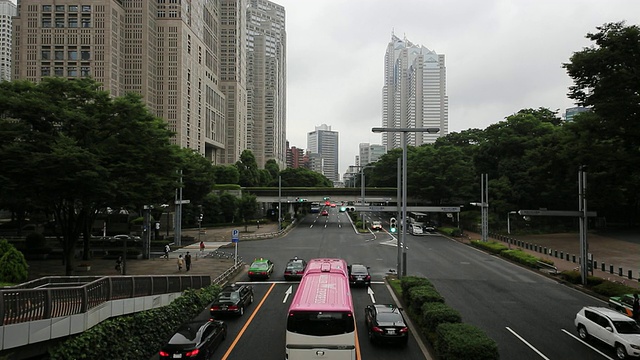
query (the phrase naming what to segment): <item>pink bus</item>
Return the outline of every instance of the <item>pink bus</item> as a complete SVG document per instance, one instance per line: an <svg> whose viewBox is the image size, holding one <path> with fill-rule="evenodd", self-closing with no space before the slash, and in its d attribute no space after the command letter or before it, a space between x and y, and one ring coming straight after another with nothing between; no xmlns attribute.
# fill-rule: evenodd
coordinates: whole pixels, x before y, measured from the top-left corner
<svg viewBox="0 0 640 360"><path fill-rule="evenodd" d="M344 260L324 258L309 260L305 273L293 298L288 314L286 337L286 360L306 359L341 360L357 360L357 355L354 313L347 271L347 265Z"/></svg>

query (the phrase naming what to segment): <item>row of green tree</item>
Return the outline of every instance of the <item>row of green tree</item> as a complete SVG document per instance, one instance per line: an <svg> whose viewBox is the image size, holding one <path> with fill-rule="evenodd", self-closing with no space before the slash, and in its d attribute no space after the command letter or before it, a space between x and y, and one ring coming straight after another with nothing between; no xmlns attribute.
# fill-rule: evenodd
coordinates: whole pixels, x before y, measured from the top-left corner
<svg viewBox="0 0 640 360"><path fill-rule="evenodd" d="M628 26L623 23L609 23L597 28L598 32L586 35L595 44L573 54L568 63L562 64L575 84L569 88L568 96L581 106L587 107L590 111L579 114L571 121L562 121L556 112L546 108L524 109L483 130L471 129L439 138L436 143L408 149L408 194L433 204L457 205L480 201L481 174L488 174L490 213L503 224L510 211L522 209L578 210L578 171L580 166L586 166L587 178L586 196L589 210L597 211L599 217L611 222L636 225L638 218L640 175L640 32L638 26ZM367 186L396 187L397 158L401 156L401 149L394 149L384 156L369 169L365 169Z"/></svg>

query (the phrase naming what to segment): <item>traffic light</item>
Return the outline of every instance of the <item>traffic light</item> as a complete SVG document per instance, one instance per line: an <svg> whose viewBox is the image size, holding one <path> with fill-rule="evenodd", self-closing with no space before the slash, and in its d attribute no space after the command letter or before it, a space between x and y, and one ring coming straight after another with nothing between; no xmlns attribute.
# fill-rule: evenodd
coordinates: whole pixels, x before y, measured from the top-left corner
<svg viewBox="0 0 640 360"><path fill-rule="evenodd" d="M390 232L392 233L396 233L397 231L397 222L396 218L391 218L390 221Z"/></svg>

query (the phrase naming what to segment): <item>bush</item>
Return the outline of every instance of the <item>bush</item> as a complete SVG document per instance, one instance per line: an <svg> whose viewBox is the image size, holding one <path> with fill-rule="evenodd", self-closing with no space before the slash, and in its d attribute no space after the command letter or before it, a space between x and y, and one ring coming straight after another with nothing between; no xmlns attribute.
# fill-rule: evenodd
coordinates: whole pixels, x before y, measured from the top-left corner
<svg viewBox="0 0 640 360"><path fill-rule="evenodd" d="M410 292L409 290L414 287L421 286L428 286L433 287L432 283L427 279L422 277L410 276L406 276L401 278L400 284L402 291L402 297L405 302L406 306L410 306L412 301Z"/></svg>
<svg viewBox="0 0 640 360"><path fill-rule="evenodd" d="M419 286L410 288L408 292L409 292L411 301L407 304L416 315L421 316L421 313L423 304L430 302L437 302L444 303L444 298L438 293L436 289L431 286L424 286Z"/></svg>
<svg viewBox="0 0 640 360"><path fill-rule="evenodd" d="M501 243L493 241L489 242L485 242L478 240L473 240L472 242L471 240L471 245L478 248L486 250L492 253L499 254L500 254L504 251L508 250L507 246Z"/></svg>
<svg viewBox="0 0 640 360"><path fill-rule="evenodd" d="M626 294L633 293L637 291L637 289L632 287L627 286L623 284L613 282L600 279L602 282L592 287L592 290L597 293L606 297L619 296Z"/></svg>
<svg viewBox="0 0 640 360"><path fill-rule="evenodd" d="M496 342L490 338L481 330L473 325L460 323L445 323L439 325L436 330L436 339L435 350L440 360L456 360L469 359L471 353L474 360L492 360L499 359L499 354Z"/></svg>
<svg viewBox="0 0 640 360"><path fill-rule="evenodd" d="M537 261L540 259L525 252L520 249L515 250L506 250L501 252L500 255L506 258L529 267L536 268L538 267Z"/></svg>
<svg viewBox="0 0 640 360"><path fill-rule="evenodd" d="M0 282L19 283L26 281L28 277L28 265L23 254L5 240L1 240L0 243L0 262Z"/></svg>
<svg viewBox="0 0 640 360"><path fill-rule="evenodd" d="M581 273L578 271L573 270L569 271L565 271L561 272L561 275L564 280L573 284L581 284L582 282ZM596 286L606 281L601 278L593 276L587 276L587 286Z"/></svg>
<svg viewBox="0 0 640 360"><path fill-rule="evenodd" d="M435 333L437 326L443 323L459 323L462 321L462 317L458 311L443 303L437 302L428 302L423 304L422 309L421 325L425 333Z"/></svg>

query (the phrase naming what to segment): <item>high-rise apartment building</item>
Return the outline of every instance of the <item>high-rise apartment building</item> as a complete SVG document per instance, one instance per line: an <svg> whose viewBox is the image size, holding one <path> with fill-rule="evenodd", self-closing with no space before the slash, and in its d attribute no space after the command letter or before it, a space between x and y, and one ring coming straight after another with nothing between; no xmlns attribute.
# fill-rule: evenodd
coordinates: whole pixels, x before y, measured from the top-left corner
<svg viewBox="0 0 640 360"><path fill-rule="evenodd" d="M448 134L448 97L446 93L446 77L445 56L437 53L423 46L413 44L407 39L402 40L392 34L392 38L387 47L384 60L383 113L382 126L392 128L440 128L439 134L421 133L407 133L407 145L418 146L428 143L433 143L440 136ZM382 143L389 149L400 148L402 133L382 133Z"/></svg>
<svg viewBox="0 0 640 360"><path fill-rule="evenodd" d="M299 148L295 147L288 147L287 152L287 168L299 168L305 166L305 153L304 149Z"/></svg>
<svg viewBox="0 0 640 360"><path fill-rule="evenodd" d="M384 145L364 143L359 143L359 154L356 158L356 163L361 167L371 163L375 162L388 151Z"/></svg>
<svg viewBox="0 0 640 360"><path fill-rule="evenodd" d="M103 84L103 88L116 97L132 91L141 94L151 112L167 121L169 129L176 133L173 141L180 146L196 150L214 163L220 161L221 151L226 145L225 122L227 99L222 90L220 52L236 48L238 44L221 44L221 30L240 27L231 23L227 16L221 24L221 12L228 4L223 0L216 2L204 0L179 1L175 0L139 0L135 1L101 0L80 3L75 0L19 0L18 5L18 16L14 19L13 78L38 82L42 77L57 76L71 79L89 76Z"/></svg>
<svg viewBox="0 0 640 360"><path fill-rule="evenodd" d="M338 165L339 155L338 141L339 137L337 131L331 131L331 127L325 124L315 127L315 131L308 133L307 140L307 148L310 153L310 160L311 170L318 172L322 174L334 183L339 181Z"/></svg>
<svg viewBox="0 0 640 360"><path fill-rule="evenodd" d="M286 49L285 8L267 0L249 0L247 11L247 79L248 112L247 121L247 141L248 147L253 153L259 167L263 167L267 160L274 159L282 169L286 166Z"/></svg>
<svg viewBox="0 0 640 360"><path fill-rule="evenodd" d="M12 60L12 17L17 14L17 7L9 0L0 0L0 81L10 81L12 76L11 68Z"/></svg>

